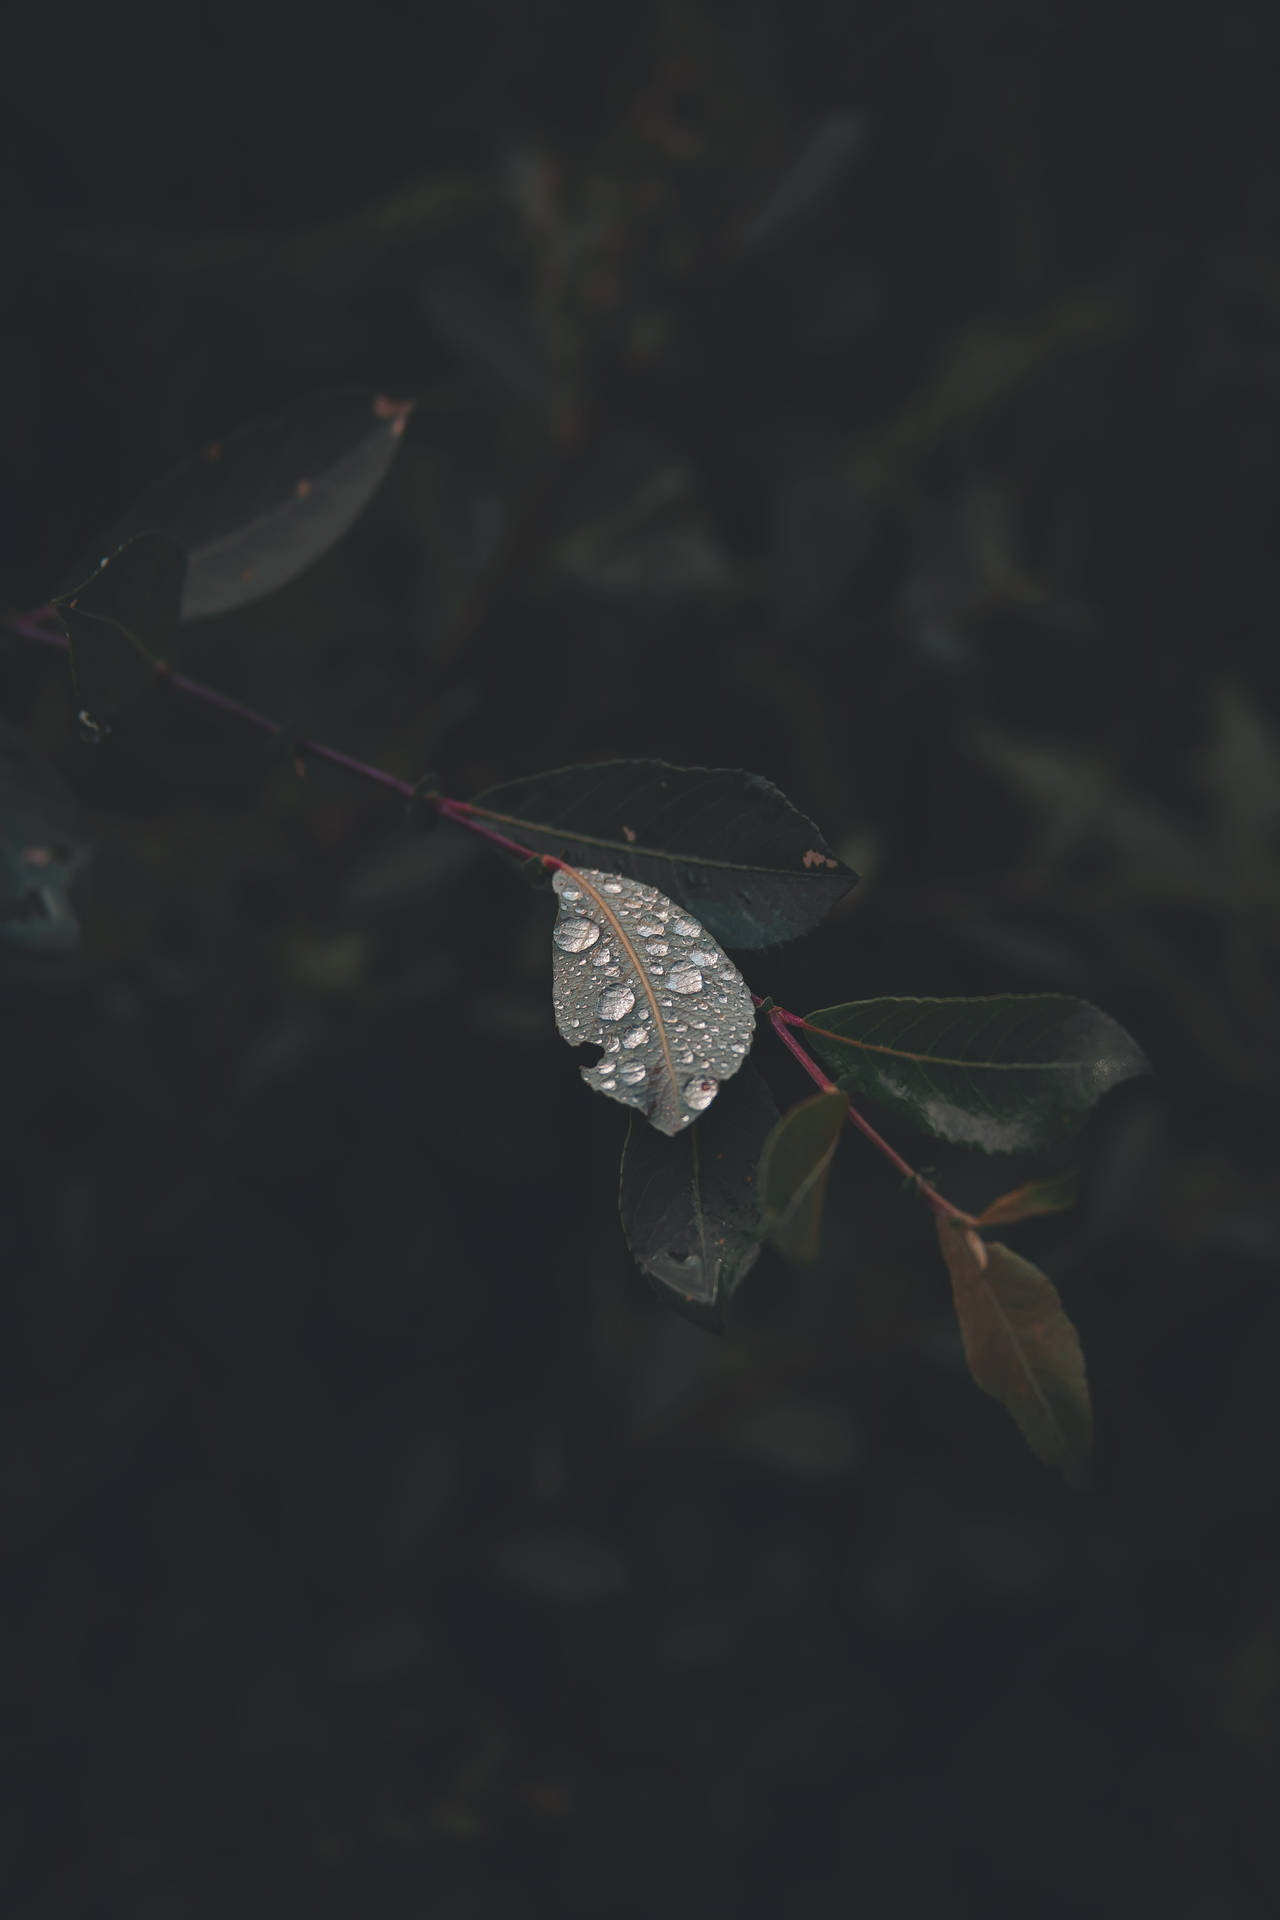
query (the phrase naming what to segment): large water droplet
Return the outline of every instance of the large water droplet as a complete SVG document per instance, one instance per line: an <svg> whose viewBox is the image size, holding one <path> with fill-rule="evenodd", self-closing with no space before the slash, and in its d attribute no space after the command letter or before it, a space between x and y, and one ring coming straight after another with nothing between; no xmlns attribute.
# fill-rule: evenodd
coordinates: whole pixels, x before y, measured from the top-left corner
<svg viewBox="0 0 1280 1920"><path fill-rule="evenodd" d="M647 950L650 955L657 958L663 958L669 953L669 943L662 940L653 940L648 946Z"/></svg>
<svg viewBox="0 0 1280 1920"><path fill-rule="evenodd" d="M683 995L690 995L699 992L704 984L701 972L686 960L672 969L667 979L667 984L671 991Z"/></svg>
<svg viewBox="0 0 1280 1920"><path fill-rule="evenodd" d="M719 1081L709 1076L701 1076L689 1079L682 1089L685 1102L694 1111L700 1112L708 1108L719 1090Z"/></svg>
<svg viewBox="0 0 1280 1920"><path fill-rule="evenodd" d="M703 930L697 923L685 918L676 918L673 923L674 931L682 937L691 938L698 936Z"/></svg>
<svg viewBox="0 0 1280 1920"><path fill-rule="evenodd" d="M596 1071L602 1076L612 1074L615 1070L616 1063L610 1059L605 1059L598 1063Z"/></svg>
<svg viewBox="0 0 1280 1920"><path fill-rule="evenodd" d="M593 922L579 917L569 917L558 922L552 935L556 945L566 952L578 953L592 946L600 938L600 930Z"/></svg>
<svg viewBox="0 0 1280 1920"><path fill-rule="evenodd" d="M623 1063L618 1070L618 1079L627 1084L633 1086L642 1083L647 1076L647 1069L643 1062L636 1060L628 1060Z"/></svg>
<svg viewBox="0 0 1280 1920"><path fill-rule="evenodd" d="M646 1030L642 1027L637 1027L621 1036L621 1047L628 1049L633 1049L644 1044L648 1036Z"/></svg>
<svg viewBox="0 0 1280 1920"><path fill-rule="evenodd" d="M716 953L702 949L694 948L689 952L688 961L695 967L706 969L714 968L717 964L718 957Z"/></svg>
<svg viewBox="0 0 1280 1920"><path fill-rule="evenodd" d="M628 986L621 984L608 988L600 997L597 1008L600 1019L619 1020L634 1009L635 995Z"/></svg>
<svg viewBox="0 0 1280 1920"><path fill-rule="evenodd" d="M604 881L602 890L607 893L614 895L620 894L623 890L622 884L615 881Z"/></svg>
<svg viewBox="0 0 1280 1920"><path fill-rule="evenodd" d="M662 924L650 918L643 918L637 924L636 930L639 935L646 938L660 935L663 931Z"/></svg>
<svg viewBox="0 0 1280 1920"><path fill-rule="evenodd" d="M556 890L564 901L572 904L577 902L582 897L579 889L566 885L561 885Z"/></svg>
<svg viewBox="0 0 1280 1920"><path fill-rule="evenodd" d="M609 965L612 959L611 950L607 947L603 947L593 956L592 963L593 967L604 967Z"/></svg>

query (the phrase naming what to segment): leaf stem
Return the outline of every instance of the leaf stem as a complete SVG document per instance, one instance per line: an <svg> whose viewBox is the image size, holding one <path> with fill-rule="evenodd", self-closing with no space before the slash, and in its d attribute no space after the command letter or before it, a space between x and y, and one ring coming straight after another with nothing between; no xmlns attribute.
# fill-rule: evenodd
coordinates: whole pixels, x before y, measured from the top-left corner
<svg viewBox="0 0 1280 1920"><path fill-rule="evenodd" d="M849 1120L918 1191L936 1215L973 1225L973 1216L956 1206L939 1193L897 1152L856 1108L850 1099L847 1103ZM767 1017L776 1036L797 1060L809 1077L824 1091L840 1091L820 1065L795 1036L793 1028L805 1026L803 1017L777 1006L770 1006ZM760 996L752 995L757 1005L762 1005Z"/></svg>
<svg viewBox="0 0 1280 1920"><path fill-rule="evenodd" d="M547 870L557 870L565 864L554 855L539 855L473 817L469 804L437 793L421 795L412 783L309 737L288 741L296 759L313 758L410 801L416 797L433 806L439 816L507 851L530 860L538 859ZM178 694L221 713L262 734L279 739L288 738L288 730L282 724L216 688L163 665L156 668L156 681ZM71 651L66 634L49 623L57 619L53 606L45 606L27 615L5 615L3 623L22 638L65 652Z"/></svg>

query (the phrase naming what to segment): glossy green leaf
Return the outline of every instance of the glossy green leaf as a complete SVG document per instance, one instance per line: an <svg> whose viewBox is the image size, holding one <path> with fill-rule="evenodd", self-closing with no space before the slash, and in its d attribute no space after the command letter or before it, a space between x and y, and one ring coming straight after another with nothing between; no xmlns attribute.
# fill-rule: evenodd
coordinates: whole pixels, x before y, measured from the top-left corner
<svg viewBox="0 0 1280 1920"><path fill-rule="evenodd" d="M551 853L573 865L604 868L655 887L690 910L717 942L730 947L763 948L811 930L856 882L857 876L834 856L817 829L767 779L735 769L678 768L653 759L562 768L504 784L479 795L466 809L535 853Z"/></svg>
<svg viewBox="0 0 1280 1920"><path fill-rule="evenodd" d="M31 952L50 954L70 951L79 943L80 927L68 892L89 857L75 801L51 765L33 750L21 734L0 721L0 937L6 944Z"/></svg>
<svg viewBox="0 0 1280 1920"><path fill-rule="evenodd" d="M249 603L286 584L337 542L357 518L388 471L405 428L410 406L361 389L317 393L209 443L148 490L100 542L99 553L112 553L142 532L162 532L177 540L188 557L179 610L183 622L222 613Z"/></svg>
<svg viewBox="0 0 1280 1920"><path fill-rule="evenodd" d="M1083 1355L1075 1329L1064 1310L1056 1288L1044 1273L1001 1243L986 1243L972 1227L941 1216L937 1221L938 1240L949 1274L966 1356L974 1382L1008 1409L1033 1451L1045 1464L1059 1468L1073 1485L1081 1483L1092 1443L1092 1415Z"/></svg>
<svg viewBox="0 0 1280 1920"><path fill-rule="evenodd" d="M1069 1210L1077 1201L1078 1175L1075 1169L1068 1169L1054 1175L1027 1183L993 1200L976 1218L976 1224L982 1228L1011 1224L1028 1218Z"/></svg>
<svg viewBox="0 0 1280 1920"><path fill-rule="evenodd" d="M186 563L182 547L167 535L143 532L103 558L94 572L81 584L53 604L70 643L72 672L78 706L91 722L98 723L111 716L153 680L157 664L168 657L176 632Z"/></svg>
<svg viewBox="0 0 1280 1920"><path fill-rule="evenodd" d="M1088 1002L1058 994L945 999L880 998L824 1008L805 1016L805 1041L844 1088L871 1097L909 1123L940 1139L992 1153L1040 1149L1068 1134L1111 1087L1150 1070L1144 1055L1123 1027Z"/></svg>
<svg viewBox="0 0 1280 1920"><path fill-rule="evenodd" d="M757 1168L763 1145L779 1116L765 1082L748 1063L722 1091L713 1106L691 1126L673 1137L664 1136L635 1115L630 1124L621 1164L619 1204L624 1233L636 1263L690 1316L705 1325L718 1325L734 1291L758 1258L760 1239Z"/></svg>
<svg viewBox="0 0 1280 1920"><path fill-rule="evenodd" d="M760 1162L760 1186L765 1238L786 1258L804 1263L814 1260L819 1252L822 1214L831 1164L847 1118L847 1098L840 1092L821 1091L790 1109L780 1120L766 1143Z"/></svg>

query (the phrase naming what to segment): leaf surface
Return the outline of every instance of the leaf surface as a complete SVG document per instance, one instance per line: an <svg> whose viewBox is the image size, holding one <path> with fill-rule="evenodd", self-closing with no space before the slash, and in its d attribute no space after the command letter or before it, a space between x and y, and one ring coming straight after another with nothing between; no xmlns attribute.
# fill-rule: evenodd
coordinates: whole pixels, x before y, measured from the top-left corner
<svg viewBox="0 0 1280 1920"><path fill-rule="evenodd" d="M580 1071L591 1088L640 1111L660 1131L672 1136L691 1124L716 1098L721 1083L738 1071L748 1053L754 1026L754 1004L738 970L701 925L654 888L601 870L562 868L553 877L560 908L553 932L553 1003L558 1030L573 1046L596 1042L604 1049L599 1063Z"/></svg>
<svg viewBox="0 0 1280 1920"><path fill-rule="evenodd" d="M620 1172L619 1207L627 1243L640 1269L694 1310L693 1316L706 1324L708 1312L720 1313L758 1257L760 1243L757 1168L761 1151L778 1115L766 1083L749 1063L697 1124L673 1138L662 1135L633 1115L624 1147Z"/></svg>
<svg viewBox="0 0 1280 1920"><path fill-rule="evenodd" d="M337 542L357 518L388 471L404 430L411 406L362 390L339 390L310 395L270 417L258 420L210 443L149 489L103 539L99 552L112 553L141 532L163 532L176 539L188 557L179 613L183 622L222 613L247 604L286 584Z"/></svg>
<svg viewBox="0 0 1280 1920"><path fill-rule="evenodd" d="M1027 1183L993 1200L975 1219L980 1228L1010 1224L1029 1218L1067 1210L1075 1205L1079 1178L1075 1169L1068 1169L1059 1173Z"/></svg>
<svg viewBox="0 0 1280 1920"><path fill-rule="evenodd" d="M804 1030L809 1045L843 1087L868 1095L921 1130L947 1141L992 1153L1039 1149L1069 1134L1110 1087L1150 1070L1144 1055L1123 1027L1088 1002L1059 994L970 998L880 998L824 1008L805 1016Z"/></svg>
<svg viewBox="0 0 1280 1920"><path fill-rule="evenodd" d="M169 536L155 532L139 534L105 557L86 581L53 603L70 645L73 680L79 707L94 722L110 717L153 680L157 664L168 656L176 633L186 562L182 547Z"/></svg>
<svg viewBox="0 0 1280 1920"><path fill-rule="evenodd" d="M52 766L35 752L19 732L0 721L0 936L7 944L30 951L50 954L72 950L80 941L80 925L69 896L69 888L89 857L76 803Z"/></svg>
<svg viewBox="0 0 1280 1920"><path fill-rule="evenodd" d="M847 1099L841 1092L821 1091L791 1108L780 1120L765 1145L760 1164L760 1184L765 1236L786 1258L801 1262L812 1262L819 1252L822 1214L831 1164L847 1118Z"/></svg>
<svg viewBox="0 0 1280 1920"><path fill-rule="evenodd" d="M479 795L466 809L534 852L552 854L574 865L608 868L623 877L658 887L670 898L688 906L714 939L730 947L763 948L811 930L856 882L857 876L834 856L818 831L771 783L757 775L734 769L677 768L654 759L562 768L504 784Z"/></svg>
<svg viewBox="0 0 1280 1920"><path fill-rule="evenodd" d="M985 1243L972 1227L941 1217L937 1221L938 1241L949 1272L966 1357L976 1385L1006 1406L1035 1454L1047 1465L1059 1468L1074 1485L1082 1481L1092 1442L1092 1415L1081 1344L1054 1285L1044 1273L1001 1243Z"/></svg>

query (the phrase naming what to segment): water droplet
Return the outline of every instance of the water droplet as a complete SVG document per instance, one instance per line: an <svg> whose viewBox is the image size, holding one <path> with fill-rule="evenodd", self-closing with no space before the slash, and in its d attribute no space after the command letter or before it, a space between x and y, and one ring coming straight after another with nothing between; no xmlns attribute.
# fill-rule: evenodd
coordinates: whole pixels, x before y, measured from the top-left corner
<svg viewBox="0 0 1280 1920"><path fill-rule="evenodd" d="M599 1074L604 1075L612 1074L615 1070L616 1064L613 1060L609 1059L599 1062L596 1069Z"/></svg>
<svg viewBox="0 0 1280 1920"><path fill-rule="evenodd" d="M686 1104L695 1111L700 1112L708 1108L719 1090L719 1081L709 1076L700 1076L691 1079L685 1083L682 1091Z"/></svg>
<svg viewBox="0 0 1280 1920"><path fill-rule="evenodd" d="M663 932L662 924L650 918L643 918L637 924L636 931L642 937L646 938L659 935Z"/></svg>
<svg viewBox="0 0 1280 1920"><path fill-rule="evenodd" d="M621 1044L623 1048L632 1049L644 1044L648 1036L645 1029L638 1027L621 1036Z"/></svg>
<svg viewBox="0 0 1280 1920"><path fill-rule="evenodd" d="M618 1072L618 1078L627 1085L634 1086L643 1082L647 1076L647 1069L643 1062L636 1060L630 1060L623 1063Z"/></svg>
<svg viewBox="0 0 1280 1920"><path fill-rule="evenodd" d="M702 928L697 923L687 919L677 917L673 923L674 931L679 935L686 938L692 938L697 936L702 932Z"/></svg>
<svg viewBox="0 0 1280 1920"><path fill-rule="evenodd" d="M628 986L622 984L607 988L600 997L597 1007L599 1018L607 1020L619 1020L632 1011L635 1004L635 996Z"/></svg>
<svg viewBox="0 0 1280 1920"><path fill-rule="evenodd" d="M607 947L603 947L593 956L592 963L594 967L604 967L610 964L612 957L611 950Z"/></svg>
<svg viewBox="0 0 1280 1920"><path fill-rule="evenodd" d="M614 1054L618 1052L620 1047L620 1041L616 1035L611 1035L604 1043L604 1049L607 1054Z"/></svg>
<svg viewBox="0 0 1280 1920"><path fill-rule="evenodd" d="M556 945L566 952L578 953L592 946L600 938L600 930L593 922L579 917L569 917L558 922L552 935Z"/></svg>
<svg viewBox="0 0 1280 1920"><path fill-rule="evenodd" d="M670 972L667 983L671 991L683 995L690 995L702 990L703 978L701 972L687 961L683 961Z"/></svg>
<svg viewBox="0 0 1280 1920"><path fill-rule="evenodd" d="M713 968L717 965L718 957L716 953L696 948L690 951L688 957L690 964L696 967L706 969Z"/></svg>
<svg viewBox="0 0 1280 1920"><path fill-rule="evenodd" d="M614 895L620 894L623 890L622 883L614 881L604 881L602 890L607 893Z"/></svg>
<svg viewBox="0 0 1280 1920"><path fill-rule="evenodd" d="M563 900L570 903L575 903L582 897L579 889L566 885L557 885L555 889ZM556 879L557 883L563 879L563 875L558 873Z"/></svg>
<svg viewBox="0 0 1280 1920"><path fill-rule="evenodd" d="M647 950L650 955L659 958L665 957L669 951L669 945L666 941L654 940L649 945Z"/></svg>

